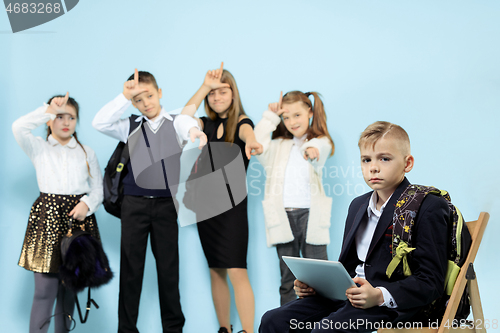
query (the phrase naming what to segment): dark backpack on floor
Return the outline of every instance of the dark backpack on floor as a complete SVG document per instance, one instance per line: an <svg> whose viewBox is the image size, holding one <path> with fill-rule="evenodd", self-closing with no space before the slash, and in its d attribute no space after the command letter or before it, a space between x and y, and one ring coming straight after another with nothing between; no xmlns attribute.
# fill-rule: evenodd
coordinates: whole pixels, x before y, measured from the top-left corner
<svg viewBox="0 0 500 333"><path fill-rule="evenodd" d="M86 323L92 303L97 308L99 308L98 304L91 298L91 288L96 288L108 283L113 277L113 273L110 268L108 259L103 249L100 241L95 239L90 233L79 228L72 228L72 220L70 220L70 224L68 232L63 238L61 242L61 248L62 264L59 269L59 274L64 287L74 292L75 296L75 300L81 323ZM86 288L88 288L88 292L85 317L83 316L78 299L77 294Z"/></svg>
<svg viewBox="0 0 500 333"><path fill-rule="evenodd" d="M441 320L446 309L447 303L452 292L457 276L467 257L472 241L470 233L463 219L461 212L451 203L451 199L448 193L433 187L418 185L409 185L400 196L398 200L394 211L392 237L392 245L391 249L393 258L387 269L387 274L389 278L393 271L400 266L406 276L412 275L408 263L411 259L412 243L412 233L415 220L422 202L428 194L442 196L447 202L450 212L450 223L448 226L448 267L445 284L445 291L442 297L436 300L426 308L423 308L417 316L418 320ZM470 313L470 305L468 295L468 290L466 287L454 319L466 319Z"/></svg>
<svg viewBox="0 0 500 333"><path fill-rule="evenodd" d="M126 174L127 170L126 166L130 159L128 145L123 142L119 142L111 156L105 168L103 179L103 185L104 195L103 206L107 212L116 217L121 218L121 209L123 198L123 185L122 181ZM140 116L133 115L129 118L130 126L129 134L141 124L135 121Z"/></svg>

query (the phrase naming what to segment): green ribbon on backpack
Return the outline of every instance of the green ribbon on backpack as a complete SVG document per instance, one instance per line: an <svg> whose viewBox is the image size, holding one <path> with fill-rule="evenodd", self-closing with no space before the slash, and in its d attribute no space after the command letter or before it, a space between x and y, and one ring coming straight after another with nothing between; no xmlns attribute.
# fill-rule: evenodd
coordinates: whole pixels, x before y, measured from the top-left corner
<svg viewBox="0 0 500 333"><path fill-rule="evenodd" d="M409 247L407 243L403 241L401 241L396 249L396 254L391 261L388 266L386 272L387 276L390 278L394 271L402 260L403 266L403 271L405 276L411 276L411 271L408 262L407 255L412 251L416 249Z"/></svg>
<svg viewBox="0 0 500 333"><path fill-rule="evenodd" d="M456 281L460 271L460 267L452 261L449 260L446 274L445 283L445 289L446 295L450 296L451 295Z"/></svg>

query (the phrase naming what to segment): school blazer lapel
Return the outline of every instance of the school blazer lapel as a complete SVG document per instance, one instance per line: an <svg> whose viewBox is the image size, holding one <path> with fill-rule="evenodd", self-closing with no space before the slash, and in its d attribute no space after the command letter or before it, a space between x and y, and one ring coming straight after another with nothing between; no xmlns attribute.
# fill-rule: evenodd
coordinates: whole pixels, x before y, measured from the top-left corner
<svg viewBox="0 0 500 333"><path fill-rule="evenodd" d="M342 262L347 258L345 258L355 238L356 233L362 220L364 216L367 212L368 203L369 203L370 196L368 196L367 200L359 207L351 225L345 225L350 228L344 240L343 245L339 259L340 262Z"/></svg>
<svg viewBox="0 0 500 333"><path fill-rule="evenodd" d="M368 259L376 245L381 239L384 235L386 231L391 225L393 220L394 208L397 201L404 190L410 184L406 177L404 179L394 192L386 206L379 220L376 228L367 254Z"/></svg>

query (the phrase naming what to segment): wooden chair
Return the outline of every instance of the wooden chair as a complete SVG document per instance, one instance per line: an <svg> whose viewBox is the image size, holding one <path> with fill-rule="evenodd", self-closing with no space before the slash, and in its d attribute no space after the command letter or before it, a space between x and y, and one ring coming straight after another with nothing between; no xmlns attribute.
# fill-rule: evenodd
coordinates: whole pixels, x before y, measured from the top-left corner
<svg viewBox="0 0 500 333"><path fill-rule="evenodd" d="M443 319L439 328L425 327L416 328L386 329L379 329L377 333L446 333L451 332L474 333L487 333L484 327L484 318L480 298L477 279L474 270L473 264L483 236L487 224L489 219L489 214L485 212L481 212L477 221L466 222L469 230L471 234L472 242L466 261L462 267L456 281L445 312ZM478 324L482 327L451 327L461 298L465 288L466 284L468 285L470 302L474 319L473 323Z"/></svg>

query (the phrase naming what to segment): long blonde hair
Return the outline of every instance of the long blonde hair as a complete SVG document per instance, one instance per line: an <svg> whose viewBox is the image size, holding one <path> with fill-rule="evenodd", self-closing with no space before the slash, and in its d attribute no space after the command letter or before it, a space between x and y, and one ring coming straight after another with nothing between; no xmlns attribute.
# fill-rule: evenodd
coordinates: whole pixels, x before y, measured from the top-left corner
<svg viewBox="0 0 500 333"><path fill-rule="evenodd" d="M246 115L242 105L239 93L236 82L234 78L230 72L224 69L221 78L221 82L229 84L232 91L233 100L228 110L228 118L226 126L226 131L225 142L233 143L235 138L236 129L241 115ZM206 113L211 120L215 120L217 117L217 113L210 108L208 101L208 94L205 98L205 109Z"/></svg>
<svg viewBox="0 0 500 333"><path fill-rule="evenodd" d="M334 153L335 147L327 128L327 122L325 110L319 93L315 92L310 92L304 93L300 91L292 91L285 94L282 99L282 104L291 104L297 102L302 102L306 107L311 109L313 113L312 122L307 131L307 140L323 136L327 136L332 146L331 157ZM293 134L287 130L282 119L275 131L272 134L272 139L280 138L289 139L293 139ZM312 94L314 98L314 105L309 98Z"/></svg>

